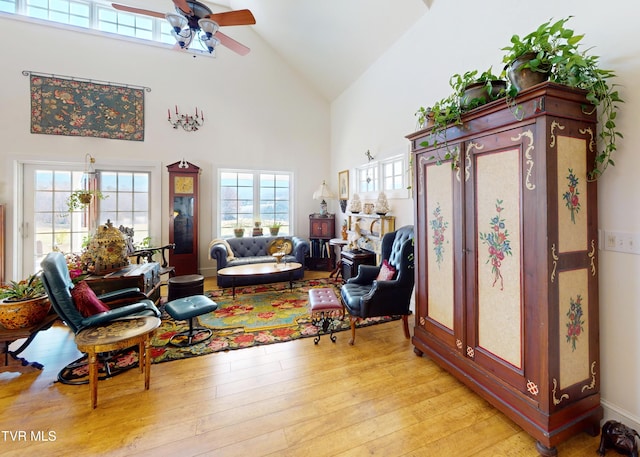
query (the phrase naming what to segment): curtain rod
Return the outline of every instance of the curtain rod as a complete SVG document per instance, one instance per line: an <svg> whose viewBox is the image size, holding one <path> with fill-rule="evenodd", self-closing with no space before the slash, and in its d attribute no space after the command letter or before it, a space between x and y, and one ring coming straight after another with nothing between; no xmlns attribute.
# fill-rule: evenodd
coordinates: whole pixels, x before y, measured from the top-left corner
<svg viewBox="0 0 640 457"><path fill-rule="evenodd" d="M135 85L119 83L114 83L114 82L80 78L69 76L51 74L45 73L41 73L27 70L23 70L22 73L25 76L35 75L36 76L43 76L53 78L57 78L75 81L93 83L105 84L105 85L125 87L129 88L142 89L147 92L152 92L150 87Z"/></svg>

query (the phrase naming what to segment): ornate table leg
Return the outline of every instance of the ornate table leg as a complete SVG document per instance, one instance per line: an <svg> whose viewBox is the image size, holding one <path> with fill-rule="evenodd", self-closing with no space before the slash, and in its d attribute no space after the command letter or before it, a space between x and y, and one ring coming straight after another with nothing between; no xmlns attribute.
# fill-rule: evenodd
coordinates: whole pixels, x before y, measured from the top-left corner
<svg viewBox="0 0 640 457"><path fill-rule="evenodd" d="M88 352L89 374L89 381L91 393L91 405L94 410L97 406L97 398L98 380L98 376L97 357L95 352L92 351Z"/></svg>

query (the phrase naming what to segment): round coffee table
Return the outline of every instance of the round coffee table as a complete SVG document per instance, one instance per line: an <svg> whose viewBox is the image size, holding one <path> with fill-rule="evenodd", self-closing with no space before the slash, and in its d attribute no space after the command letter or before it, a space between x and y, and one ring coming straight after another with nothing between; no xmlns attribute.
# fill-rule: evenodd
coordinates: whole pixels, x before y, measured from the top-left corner
<svg viewBox="0 0 640 457"><path fill-rule="evenodd" d="M159 326L161 322L159 318L152 316L138 316L119 319L111 322L82 330L74 338L79 351L87 353L89 365L89 381L91 393L91 406L95 409L97 405L97 391L98 377L97 354L124 349L138 344L140 372L145 372L145 390L149 390L150 380L150 339L154 332Z"/></svg>
<svg viewBox="0 0 640 457"><path fill-rule="evenodd" d="M289 277L290 289L292 289L293 281L293 272L303 268L302 264L295 262L290 262L286 263L265 263L249 264L233 266L220 269L217 273L218 275L230 277L232 281L232 295L235 300L235 282L238 277L255 276L267 276L289 272Z"/></svg>

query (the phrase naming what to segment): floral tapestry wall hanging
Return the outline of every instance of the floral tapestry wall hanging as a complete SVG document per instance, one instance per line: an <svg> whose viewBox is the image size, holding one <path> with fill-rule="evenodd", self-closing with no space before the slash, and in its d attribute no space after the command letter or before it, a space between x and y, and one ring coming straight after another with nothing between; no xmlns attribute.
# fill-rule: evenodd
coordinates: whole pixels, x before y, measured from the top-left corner
<svg viewBox="0 0 640 457"><path fill-rule="evenodd" d="M94 137L138 141L144 141L144 88L137 88L109 83L101 83L72 79L53 75L49 76L27 73L30 77L31 117L31 133L42 134Z"/></svg>

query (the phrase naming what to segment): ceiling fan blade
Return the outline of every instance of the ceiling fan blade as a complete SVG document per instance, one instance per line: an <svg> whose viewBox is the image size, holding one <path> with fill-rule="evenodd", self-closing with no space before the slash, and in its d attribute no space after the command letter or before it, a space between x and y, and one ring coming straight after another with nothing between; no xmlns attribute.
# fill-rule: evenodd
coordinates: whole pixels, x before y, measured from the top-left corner
<svg viewBox="0 0 640 457"><path fill-rule="evenodd" d="M217 13L213 13L206 16L208 18L216 22L221 26L248 25L252 25L256 23L255 19L251 11L247 9L239 10Z"/></svg>
<svg viewBox="0 0 640 457"><path fill-rule="evenodd" d="M243 56L249 53L250 49L242 44L218 31L214 36L219 39L221 44L226 47L235 52Z"/></svg>
<svg viewBox="0 0 640 457"><path fill-rule="evenodd" d="M192 12L192 11L188 4L186 0L172 0L175 6L185 13L191 16Z"/></svg>
<svg viewBox="0 0 640 457"><path fill-rule="evenodd" d="M112 3L114 9L133 13L138 14L145 15L158 18L165 19L165 13L161 13L149 10L141 9L118 4Z"/></svg>

